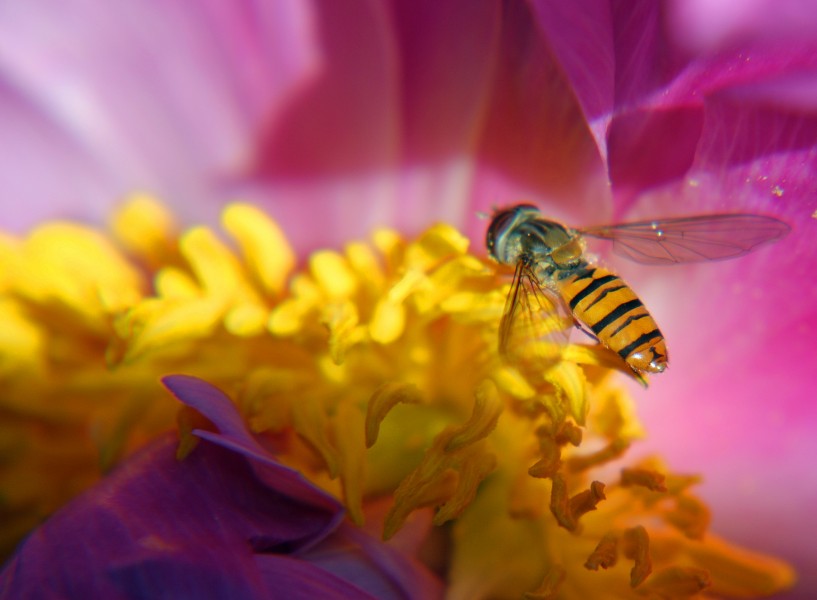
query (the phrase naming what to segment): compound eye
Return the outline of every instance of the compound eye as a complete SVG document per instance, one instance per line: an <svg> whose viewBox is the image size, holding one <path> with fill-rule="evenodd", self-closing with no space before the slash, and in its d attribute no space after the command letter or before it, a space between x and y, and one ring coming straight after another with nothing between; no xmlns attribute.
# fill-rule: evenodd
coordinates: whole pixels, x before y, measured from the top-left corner
<svg viewBox="0 0 817 600"><path fill-rule="evenodd" d="M516 215L516 207L497 210L494 214L486 232L486 247L493 258L498 258L495 253L496 241L515 219Z"/></svg>
<svg viewBox="0 0 817 600"><path fill-rule="evenodd" d="M495 253L496 247L496 240L500 232L504 229L506 221L508 221L508 215L495 215L486 232L486 247L490 256L496 259L498 258Z"/></svg>

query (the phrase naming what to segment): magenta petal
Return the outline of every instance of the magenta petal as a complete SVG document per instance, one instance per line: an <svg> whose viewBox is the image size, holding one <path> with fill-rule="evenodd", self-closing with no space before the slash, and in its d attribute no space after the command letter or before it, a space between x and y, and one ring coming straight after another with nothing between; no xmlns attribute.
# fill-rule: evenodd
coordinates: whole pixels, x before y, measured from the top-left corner
<svg viewBox="0 0 817 600"><path fill-rule="evenodd" d="M655 189L633 201L629 215L622 211L622 218L702 213L739 210L776 215L794 224L796 229L809 230L816 223L810 217L817 206L817 157L814 150L817 146L817 116L787 111L772 107L736 102L732 99L718 96L708 101L705 120L695 152L695 159L686 177ZM809 247L796 236L785 241L791 256L810 256ZM683 140L685 132L679 132L678 137Z"/></svg>
<svg viewBox="0 0 817 600"><path fill-rule="evenodd" d="M639 105L639 118L634 123L631 111L625 110L614 117L609 132L609 167L617 195L626 203L640 192L655 186L684 178L690 165L704 166L698 154L704 147L704 137L720 136L727 149L733 142L727 131L735 120L735 112L719 112L718 107L728 103L733 110L791 112L792 118L801 113L800 106L787 106L782 96L773 102L768 99L774 95L774 81L784 78L817 77L817 47L804 47L786 49L774 48L743 49L722 55L702 58L690 63L666 86L639 97L633 97L633 103ZM785 150L787 140L757 127L760 123L744 122L735 130L738 136L760 138L754 142L761 148L768 146L767 140ZM817 92L812 96L812 108L817 105ZM797 103L805 104L801 97ZM645 156L651 158L644 164Z"/></svg>
<svg viewBox="0 0 817 600"><path fill-rule="evenodd" d="M624 113L611 122L608 132L608 141L610 156L615 158L610 161L609 173L611 181L619 190L630 188L638 190L683 177L692 165L704 122L703 110L698 107L679 107L671 110L642 110Z"/></svg>
<svg viewBox="0 0 817 600"><path fill-rule="evenodd" d="M481 128L485 110L494 91L492 86L500 37L498 29L502 20L500 7L491 0L449 0L443 3L433 0L415 0L411 2L395 2L393 16L401 74L401 105L403 112L403 145L409 162L427 164L449 160L470 151L474 137Z"/></svg>
<svg viewBox="0 0 817 600"><path fill-rule="evenodd" d="M714 512L713 530L737 542L790 560L802 574L800 590L815 590L814 532L802 524L817 499L817 488L812 461L817 452L817 404L813 403L814 374L817 370L814 335L817 330L817 287L813 284L817 263L813 240L817 238L817 142L817 115L747 103L730 96L717 95L706 102L707 119L688 178L646 193L632 207L629 217L689 214L738 210L779 216L793 227L789 237L736 261L665 270L622 267L622 273L657 317L669 345L670 369L653 380L640 408L651 438L646 447L665 456L674 468L698 472L706 464L702 494Z"/></svg>
<svg viewBox="0 0 817 600"><path fill-rule="evenodd" d="M538 23L555 55L570 80L588 121L609 115L612 111L615 93L614 80L615 75L613 47L614 43L613 15L609 0L580 0L572 2L560 2L556 0L535 0L533 4Z"/></svg>
<svg viewBox="0 0 817 600"><path fill-rule="evenodd" d="M609 199L609 187L597 146L582 114L582 108L571 90L571 82L561 69L528 3L514 2L504 4L497 32L496 63L490 101L487 105L477 152L480 168L475 178L477 209L524 199L530 200L548 198L558 210L568 212L573 220L582 213L598 215L599 205ZM507 183L494 187L503 178ZM519 198L518 191L526 195Z"/></svg>
<svg viewBox="0 0 817 600"><path fill-rule="evenodd" d="M717 96L736 102L752 102L793 110L817 107L817 46L809 36L766 35L757 27L738 44L710 49L710 53L697 55L679 44L680 38L671 27L686 13L675 5L671 11L664 4L648 1L585 0L567 4L551 0L538 0L535 4L539 24L574 90L603 157L607 157L610 176L620 209L626 209L640 192L684 177L697 159L697 145L706 128L720 128L718 117L709 113L710 102ZM752 12L736 7L731 13Z"/></svg>
<svg viewBox="0 0 817 600"><path fill-rule="evenodd" d="M670 80L674 73L674 62L667 52L662 35L662 9L660 4L649 0L624 2L605 0L584 0L566 3L555 0L535 0L537 21L569 81L593 133L602 156L607 157L606 133L610 118L622 107L636 108L639 104L636 100L644 97Z"/></svg>
<svg viewBox="0 0 817 600"><path fill-rule="evenodd" d="M771 203L799 220L804 210L817 204L815 174L817 170L817 112L805 113L762 104L739 102L730 97L716 97L708 103L707 114L713 125L704 128L696 158L696 170L718 174L717 185L737 198L755 198ZM804 227L809 226L809 221L801 221Z"/></svg>
<svg viewBox="0 0 817 600"><path fill-rule="evenodd" d="M341 4L330 1L315 1L314 26L321 43L321 64L312 78L290 94L279 114L272 115L256 132L256 150L247 174L260 179L295 179L334 176L392 167L398 156L399 110L396 60L392 24L383 4L378 2Z"/></svg>

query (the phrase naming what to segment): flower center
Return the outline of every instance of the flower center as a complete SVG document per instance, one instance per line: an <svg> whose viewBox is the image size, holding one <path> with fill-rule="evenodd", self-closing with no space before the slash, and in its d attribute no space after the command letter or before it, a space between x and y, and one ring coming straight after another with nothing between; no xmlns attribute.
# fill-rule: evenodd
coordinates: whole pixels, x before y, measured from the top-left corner
<svg viewBox="0 0 817 600"><path fill-rule="evenodd" d="M761 573L778 588L792 578L780 563L735 555L729 547L703 542L709 512L687 489L695 480L672 475L656 460L616 473L610 467L642 433L630 400L613 371L632 372L611 352L593 344L566 345L544 369L527 347L510 363L497 352L498 329L510 279L497 265L468 252L468 240L450 226L436 225L411 242L388 230L376 231L369 242L351 242L341 251L316 251L302 271L295 273L296 257L279 227L255 207L237 204L226 208L222 222L234 245L227 244L206 227L195 227L178 236L171 216L155 201L140 196L124 207L113 222L114 241L86 228L64 224L45 225L25 239L0 238L4 268L0 298L3 410L12 424L1 446L7 469L2 472L3 517L19 524L3 533L7 549L24 531L175 420L176 405L159 387L159 377L173 372L197 376L216 384L232 397L250 426L281 459L345 502L351 520L363 525L368 502L385 496L392 500L382 531L388 539L411 521L414 511L433 509L435 526L447 524L452 547L446 570L455 596L507 596L536 589L544 598L560 589L581 598L606 589L626 596L633 588L664 597L685 597L711 584L714 592L736 585L734 573ZM194 449L189 432L195 414L181 412L182 456Z"/></svg>

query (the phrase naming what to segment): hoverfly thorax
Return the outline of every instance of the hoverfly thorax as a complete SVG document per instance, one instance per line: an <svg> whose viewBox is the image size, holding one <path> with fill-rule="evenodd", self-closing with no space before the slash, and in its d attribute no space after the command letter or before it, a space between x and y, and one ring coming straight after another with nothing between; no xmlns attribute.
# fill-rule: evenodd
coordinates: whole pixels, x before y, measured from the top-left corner
<svg viewBox="0 0 817 600"><path fill-rule="evenodd" d="M585 247L580 237L559 223L541 218L541 214L537 208L531 205L522 204L497 211L494 215L486 235L486 245L491 256L499 262L508 265L514 265L520 261L543 268L549 266L556 269L572 268L580 262Z"/></svg>
<svg viewBox="0 0 817 600"><path fill-rule="evenodd" d="M558 269L571 269L577 267L582 263L585 250L585 244L583 238L579 235L573 235L567 242L552 250L550 254L550 260L554 267Z"/></svg>

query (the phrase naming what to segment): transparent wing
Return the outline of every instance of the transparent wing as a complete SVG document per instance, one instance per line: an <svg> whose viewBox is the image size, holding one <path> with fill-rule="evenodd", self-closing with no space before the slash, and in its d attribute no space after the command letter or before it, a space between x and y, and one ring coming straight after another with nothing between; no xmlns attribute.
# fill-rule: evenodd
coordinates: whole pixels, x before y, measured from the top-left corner
<svg viewBox="0 0 817 600"><path fill-rule="evenodd" d="M791 228L788 224L773 217L749 214L715 214L711 215L664 219L588 228L577 230L584 235L612 240L615 252L639 263L657 265L720 260L738 257L751 251L761 244L778 240L787 235Z"/></svg>
<svg viewBox="0 0 817 600"><path fill-rule="evenodd" d="M499 350L502 356L513 363L532 364L536 369L544 370L558 359L568 340L573 321L562 301L556 294L547 288L541 286L531 268L520 261L516 266L513 280L505 304L499 332Z"/></svg>

